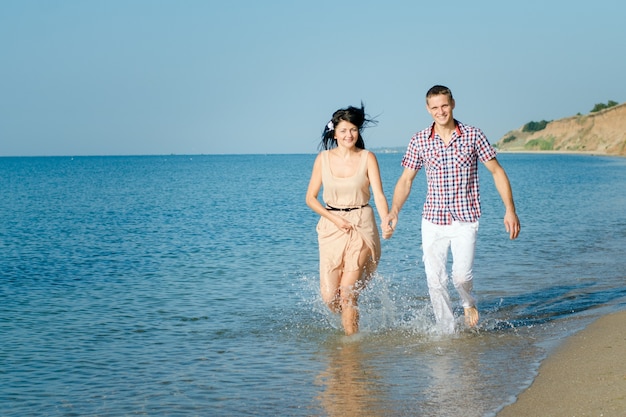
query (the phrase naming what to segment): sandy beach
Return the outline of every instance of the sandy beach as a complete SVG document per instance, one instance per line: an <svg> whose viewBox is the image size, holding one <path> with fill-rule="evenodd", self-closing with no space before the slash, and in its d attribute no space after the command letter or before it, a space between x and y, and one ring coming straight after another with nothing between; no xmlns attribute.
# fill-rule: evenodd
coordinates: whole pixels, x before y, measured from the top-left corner
<svg viewBox="0 0 626 417"><path fill-rule="evenodd" d="M570 337L549 356L541 365L536 378L529 388L520 395L516 402L504 408L496 417L536 417L540 416L553 417L577 417L586 416L621 417L626 416L626 311L620 311L600 318L583 330Z"/></svg>

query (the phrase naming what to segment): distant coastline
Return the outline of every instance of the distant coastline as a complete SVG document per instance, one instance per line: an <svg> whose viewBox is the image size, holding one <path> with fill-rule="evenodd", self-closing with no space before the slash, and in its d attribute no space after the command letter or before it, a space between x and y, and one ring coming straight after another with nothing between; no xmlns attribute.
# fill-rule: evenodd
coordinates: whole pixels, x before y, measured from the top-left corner
<svg viewBox="0 0 626 417"><path fill-rule="evenodd" d="M387 147L371 148L372 152L379 154L395 154L404 153L406 149L406 146L399 146L397 147Z"/></svg>

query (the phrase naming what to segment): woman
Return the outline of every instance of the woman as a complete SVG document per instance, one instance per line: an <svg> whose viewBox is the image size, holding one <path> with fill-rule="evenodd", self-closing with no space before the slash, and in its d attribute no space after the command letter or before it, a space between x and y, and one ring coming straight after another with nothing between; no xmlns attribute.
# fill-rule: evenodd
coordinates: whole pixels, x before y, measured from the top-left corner
<svg viewBox="0 0 626 417"><path fill-rule="evenodd" d="M336 111L324 129L320 146L322 150L315 160L306 197L306 204L321 217L317 226L320 257L320 286L322 299L333 312L340 313L345 334L350 336L358 331L359 316L357 303L359 294L375 270L381 255L380 241L373 210L369 203L371 187L379 217L384 220L388 214L388 204L383 190L378 163L374 154L366 150L361 132L364 127L373 121L367 119L363 108L350 107ZM389 225L383 225L383 238L389 238L393 232ZM323 185L323 206L318 199L318 194Z"/></svg>

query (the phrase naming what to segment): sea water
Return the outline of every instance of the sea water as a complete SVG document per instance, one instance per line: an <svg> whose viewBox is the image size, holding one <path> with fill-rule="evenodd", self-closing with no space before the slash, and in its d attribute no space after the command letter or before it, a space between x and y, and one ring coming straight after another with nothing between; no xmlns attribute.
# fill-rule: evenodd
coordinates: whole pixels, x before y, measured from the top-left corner
<svg viewBox="0 0 626 417"><path fill-rule="evenodd" d="M1 197L0 210L0 415L7 416L436 416L492 416L532 382L539 363L555 345L602 314L626 307L626 159L613 157L541 154L500 154L499 159L510 177L523 230L518 240L510 241L502 223L503 208L489 172L480 168L483 207L474 272L481 322L476 330L463 329L453 337L436 335L421 259L419 223L425 190L424 174L419 172L393 238L382 242L383 254L377 274L360 298L361 332L352 338L343 336L339 319L328 311L319 298L316 223L319 217L303 203L315 155L254 155L0 158ZM390 199L401 169L399 153L378 153L386 196ZM451 288L460 322L463 314Z"/></svg>

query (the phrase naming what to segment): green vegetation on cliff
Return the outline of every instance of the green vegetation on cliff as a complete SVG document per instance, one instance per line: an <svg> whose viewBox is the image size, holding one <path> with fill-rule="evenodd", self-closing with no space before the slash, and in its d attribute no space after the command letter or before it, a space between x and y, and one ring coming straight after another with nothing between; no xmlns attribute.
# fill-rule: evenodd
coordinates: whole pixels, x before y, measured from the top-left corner
<svg viewBox="0 0 626 417"><path fill-rule="evenodd" d="M527 142L523 147L527 150L540 150L544 151L549 150L553 150L555 138L550 136L546 138L540 138L531 140Z"/></svg>
<svg viewBox="0 0 626 417"><path fill-rule="evenodd" d="M608 108L613 107L620 104L612 100L610 100L606 103L608 104L601 103L597 103L590 112L592 113L600 111Z"/></svg>
<svg viewBox="0 0 626 417"><path fill-rule="evenodd" d="M537 122L533 121L529 122L523 126L522 131L523 132L535 132L543 130L547 125L550 121L543 120L539 122Z"/></svg>

